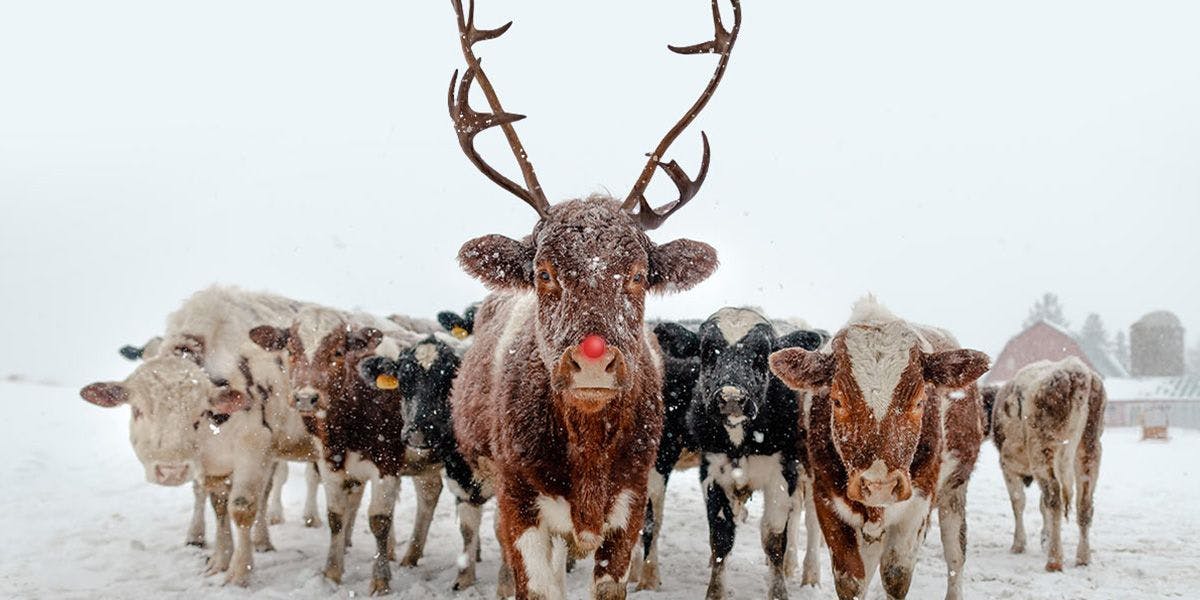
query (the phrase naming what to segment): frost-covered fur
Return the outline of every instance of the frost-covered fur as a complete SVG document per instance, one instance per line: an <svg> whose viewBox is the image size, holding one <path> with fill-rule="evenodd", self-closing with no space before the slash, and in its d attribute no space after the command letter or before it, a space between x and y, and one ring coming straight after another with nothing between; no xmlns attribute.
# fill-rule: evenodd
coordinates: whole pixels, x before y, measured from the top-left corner
<svg viewBox="0 0 1200 600"><path fill-rule="evenodd" d="M1035 479L1040 486L1043 521L1042 539L1047 551L1046 571L1060 571L1063 567L1061 521L1069 513L1073 493L1078 504L1076 517L1080 531L1076 563L1083 566L1090 562L1089 534L1093 511L1093 497L1100 465L1101 443L1106 396L1101 378L1077 357L1070 357L1057 362L1041 361L1025 366L997 392L993 410L993 439L1000 452L1001 467L1009 493L1016 523L1012 551L1017 554L1025 550L1025 532L1023 518L1026 485Z"/></svg>
<svg viewBox="0 0 1200 600"><path fill-rule="evenodd" d="M959 600L966 541L965 499L967 486L983 436L982 406L974 381L986 371L989 359L980 352L959 349L954 339L943 331L902 321L870 296L856 305L849 323L834 336L827 352L787 349L771 355L771 371L809 399L805 421L808 461L811 467L816 514L831 553L836 591L841 600L863 597L877 569L889 599L906 597L916 556L931 510L937 507L948 573L947 599Z"/></svg>
<svg viewBox="0 0 1200 600"><path fill-rule="evenodd" d="M265 528L257 529L252 543L250 529L264 505L267 489L276 460L312 460L315 451L298 415L288 408L289 386L273 357L250 343L246 333L259 321L287 322L302 304L276 296L214 286L193 295L170 318L159 351L145 360L124 382L96 383L80 391L86 400L104 406L131 405L131 440L152 481L177 485L191 479L202 482L210 494L218 525L215 551L208 566L208 574L228 571L227 581L246 585L252 568L252 546L270 547ZM233 543L230 516L237 528L237 545Z"/></svg>

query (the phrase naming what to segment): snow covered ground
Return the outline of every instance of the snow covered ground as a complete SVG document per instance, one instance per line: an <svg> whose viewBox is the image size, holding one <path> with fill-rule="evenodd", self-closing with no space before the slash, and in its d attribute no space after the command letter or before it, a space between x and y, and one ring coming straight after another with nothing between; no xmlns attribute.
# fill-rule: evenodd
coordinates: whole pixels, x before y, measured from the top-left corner
<svg viewBox="0 0 1200 600"><path fill-rule="evenodd" d="M366 595L370 573L371 539L362 518L347 563L348 570L342 587L326 584L317 573L325 558L328 529L306 529L299 523L304 472L295 464L284 494L288 521L272 529L275 552L257 555L253 582L248 589L222 587L220 578L201 577L206 552L183 544L192 499L190 487L166 488L146 484L127 440L127 409L105 410L83 403L74 389L0 382L0 435L2 496L0 500L0 598L155 598L172 597L341 598ZM1175 430L1169 443L1141 443L1133 429L1107 431L1093 536L1094 564L1054 574L1042 572L1044 558L1036 544L1040 521L1034 490L1026 509L1032 549L1025 555L1008 554L1013 525L993 446L985 446L969 495L969 544L966 590L971 598L1040 599L1200 598L1200 471L1200 432ZM662 551L663 591L632 593L631 598L649 600L702 598L708 575L707 531L695 471L677 473L670 483ZM442 495L424 559L416 569L394 568L394 597L408 599L449 598L460 542L449 495ZM756 524L762 505L753 503L750 522L742 526L728 570L730 594L737 599L765 596L765 573ZM944 592L944 567L938 535L930 535L924 544L910 598L941 598ZM491 508L486 517L480 585L456 596L465 599L493 598L498 550L490 530ZM792 584L792 599L833 598L827 556L822 556L824 586L816 590ZM408 483L397 511L401 540L409 533L414 499ZM586 598L589 562L568 577L572 598ZM1066 555L1073 558L1076 529L1066 526ZM869 599L884 597L877 581Z"/></svg>

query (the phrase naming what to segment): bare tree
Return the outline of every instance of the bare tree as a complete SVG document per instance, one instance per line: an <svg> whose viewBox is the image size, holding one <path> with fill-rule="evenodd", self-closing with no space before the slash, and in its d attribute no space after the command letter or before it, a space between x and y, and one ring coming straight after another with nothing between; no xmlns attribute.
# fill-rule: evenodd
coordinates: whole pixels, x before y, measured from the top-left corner
<svg viewBox="0 0 1200 600"><path fill-rule="evenodd" d="M1069 323L1065 317L1061 303L1057 295L1050 292L1046 292L1043 297L1036 301L1031 308L1027 317L1023 324L1023 328L1027 328L1035 324L1040 321L1045 321L1065 328L1069 327Z"/></svg>

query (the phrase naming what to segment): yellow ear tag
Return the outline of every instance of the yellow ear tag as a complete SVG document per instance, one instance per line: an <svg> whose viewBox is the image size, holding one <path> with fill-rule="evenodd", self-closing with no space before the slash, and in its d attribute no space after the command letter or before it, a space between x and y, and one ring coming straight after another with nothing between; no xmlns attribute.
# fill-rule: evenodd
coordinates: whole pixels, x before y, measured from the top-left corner
<svg viewBox="0 0 1200 600"><path fill-rule="evenodd" d="M451 335L457 339L462 340L466 338L470 335L468 331L464 328L456 325L450 331Z"/></svg>
<svg viewBox="0 0 1200 600"><path fill-rule="evenodd" d="M399 382L396 377L388 374L381 374L377 376L375 383L378 389L387 390L393 390L398 388Z"/></svg>

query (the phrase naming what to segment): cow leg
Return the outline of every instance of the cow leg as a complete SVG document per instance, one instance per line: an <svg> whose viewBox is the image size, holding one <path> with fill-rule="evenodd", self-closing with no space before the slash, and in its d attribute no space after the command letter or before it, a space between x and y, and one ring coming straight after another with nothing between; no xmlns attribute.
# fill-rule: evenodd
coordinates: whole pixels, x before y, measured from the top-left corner
<svg viewBox="0 0 1200 600"><path fill-rule="evenodd" d="M405 556L400 561L400 566L415 567L422 556L429 530L443 485L439 469L430 471L414 478L417 500L417 512L412 533Z"/></svg>
<svg viewBox="0 0 1200 600"><path fill-rule="evenodd" d="M636 590L658 590L661 586L658 547L663 521L666 486L671 472L662 473L652 469L648 479L648 498L643 525L641 553L635 544L633 562L631 566L631 578L636 578L637 583Z"/></svg>
<svg viewBox="0 0 1200 600"><path fill-rule="evenodd" d="M253 544L251 532L258 514L269 483L271 467L265 464L242 464L234 471L230 503L230 512L236 528L236 543L226 581L240 586L247 586L253 567Z"/></svg>
<svg viewBox="0 0 1200 600"><path fill-rule="evenodd" d="M959 600L963 597L962 586L962 573L965 561L965 553L967 538L966 506L967 482L955 488L943 490L939 500L938 515L941 538L948 575L946 600Z"/></svg>
<svg viewBox="0 0 1200 600"><path fill-rule="evenodd" d="M767 600L787 600L788 596L786 584L785 564L788 547L788 532L787 528L792 516L792 511L797 499L794 494L788 494L788 484L781 468L770 479L762 489L764 500L764 510L760 528L762 546L770 567Z"/></svg>
<svg viewBox="0 0 1200 600"><path fill-rule="evenodd" d="M401 484L398 475L389 475L373 481L370 503L368 507L369 526L376 543L376 553L374 559L370 595L381 595L389 593L391 576L389 556L389 547L393 539L393 523L394 509Z"/></svg>
<svg viewBox="0 0 1200 600"><path fill-rule="evenodd" d="M355 480L348 480L347 483L351 486L348 490L347 502L346 521L345 529L346 533L345 543L347 547L353 547L353 535L357 514L361 506L363 496L365 492L365 486L364 482Z"/></svg>
<svg viewBox="0 0 1200 600"><path fill-rule="evenodd" d="M622 600L626 599L627 575L630 569L630 559L639 538L639 534L643 527L644 514L639 511L631 511L626 524L612 526L606 531L604 540L596 551L594 561L592 595L593 600ZM630 502L630 506L642 506L646 504L645 496L636 497Z"/></svg>
<svg viewBox="0 0 1200 600"><path fill-rule="evenodd" d="M707 518L708 522L711 554L710 561L711 574L706 593L706 600L723 600L725 596L724 576L725 562L733 546L736 527L733 508L728 494L725 489L714 481L706 481L708 473L708 458L704 457L701 464L700 475L705 496Z"/></svg>
<svg viewBox="0 0 1200 600"><path fill-rule="evenodd" d="M340 584L344 569L344 560L347 532L345 526L349 500L349 490L350 486L344 472L336 471L326 468L322 468L322 481L324 485L328 513L327 517L330 533L330 544L326 566L323 572L324 577L334 583Z"/></svg>
<svg viewBox="0 0 1200 600"><path fill-rule="evenodd" d="M831 567L834 578L836 592L839 600L863 600L868 583L863 553L860 553L858 535L855 530L840 519L833 507L834 499L828 495L814 493L813 503L820 527L829 546L831 558Z"/></svg>
<svg viewBox="0 0 1200 600"><path fill-rule="evenodd" d="M914 495L905 511L893 525L886 530L880 566L880 572L884 589L889 599L902 599L907 597L920 543L924 538L924 528L928 524L931 508L929 500Z"/></svg>
<svg viewBox="0 0 1200 600"><path fill-rule="evenodd" d="M233 541L228 508L229 494L229 484L222 478L214 478L220 482L207 484L210 501L216 517L216 529L214 549L213 553L209 559L205 575L211 576L226 571L229 566L233 552Z"/></svg>
<svg viewBox="0 0 1200 600"><path fill-rule="evenodd" d="M515 597L517 593L516 583L513 568L513 563L510 557L510 551L508 546L503 543L501 517L498 509L494 519L494 529L497 540L500 541L501 549L501 560L498 571L497 580L497 596L500 598L506 598Z"/></svg>
<svg viewBox="0 0 1200 600"><path fill-rule="evenodd" d="M1098 436L1094 448L1079 447L1076 458L1077 518L1080 532L1076 560L1077 566L1083 566L1090 563L1090 544L1089 533L1093 518L1094 506L1094 493L1097 483L1101 451ZM1088 441L1086 434L1084 440Z"/></svg>
<svg viewBox="0 0 1200 600"><path fill-rule="evenodd" d="M267 513L268 523L272 525L284 523L285 520L282 499L282 489L288 478L289 473L288 462L281 460L276 462L275 468L273 473L267 507Z"/></svg>
<svg viewBox="0 0 1200 600"><path fill-rule="evenodd" d="M1010 552L1017 554L1024 553L1026 544L1026 533L1024 524L1023 515L1026 499L1023 479L1020 475L1006 470L1004 474L1005 483L1007 488L1014 517L1015 525L1013 542Z"/></svg>
<svg viewBox="0 0 1200 600"><path fill-rule="evenodd" d="M275 478L279 471L273 467L268 473L266 482L260 496L255 518L252 530L252 541L255 551L262 552L275 551L274 547L270 540L268 511L262 508L268 506L275 487Z"/></svg>
<svg viewBox="0 0 1200 600"><path fill-rule="evenodd" d="M199 547L202 548L206 547L205 534L205 505L208 495L200 481L196 480L193 484L194 503L193 508L193 513L186 540L186 545Z"/></svg>
<svg viewBox="0 0 1200 600"><path fill-rule="evenodd" d="M1046 571L1055 572L1062 570L1062 561L1061 522L1063 515L1063 506L1062 487L1052 471L1047 475L1043 474L1038 480L1041 491L1041 506L1043 518L1043 538L1046 544L1047 558Z"/></svg>
<svg viewBox="0 0 1200 600"><path fill-rule="evenodd" d="M802 482L805 497L804 510L806 545L805 555L802 568L802 585L809 586L818 586L820 582L820 558L822 535L814 501L813 484L810 479L806 479Z"/></svg>
<svg viewBox="0 0 1200 600"><path fill-rule="evenodd" d="M498 527L501 541L512 572L515 596L519 600L565 600L565 591L562 586L565 569L565 542L556 541L562 549L555 551L556 539L536 522L538 510L531 510L536 494L520 482L504 481L499 487L504 493L498 495L499 522ZM556 554L561 555L562 563L556 570ZM502 588L498 586L497 595L502 593Z"/></svg>
<svg viewBox="0 0 1200 600"><path fill-rule="evenodd" d="M463 541L463 550L458 559L459 571L453 586L453 590L457 591L466 589L474 584L476 580L475 559L479 552L480 542L479 538L482 515L482 505L478 504L456 497L456 510L458 518L460 531Z"/></svg>
<svg viewBox="0 0 1200 600"><path fill-rule="evenodd" d="M321 482L319 470L314 462L309 462L306 466L306 494L303 517L305 527L313 528L320 527L322 523L319 513L317 497L319 487Z"/></svg>
<svg viewBox="0 0 1200 600"><path fill-rule="evenodd" d="M784 561L784 575L788 580L793 577L799 564L798 558L799 532L802 527L804 516L804 490L801 482L792 498L792 505L790 514L787 524L787 542Z"/></svg>

